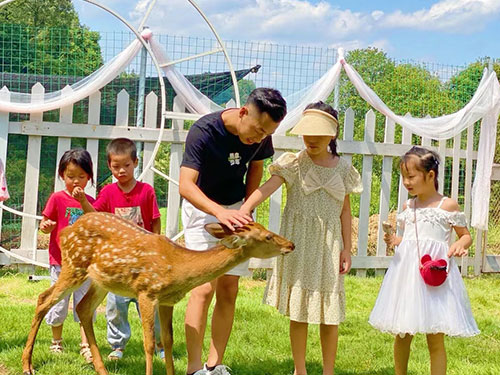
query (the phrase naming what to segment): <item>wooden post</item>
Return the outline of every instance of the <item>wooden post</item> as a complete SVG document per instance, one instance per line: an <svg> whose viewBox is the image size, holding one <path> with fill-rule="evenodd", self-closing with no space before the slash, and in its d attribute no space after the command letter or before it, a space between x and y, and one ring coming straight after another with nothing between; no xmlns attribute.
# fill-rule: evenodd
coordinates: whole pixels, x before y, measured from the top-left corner
<svg viewBox="0 0 500 375"><path fill-rule="evenodd" d="M166 236L170 238L176 235L179 231L179 214L181 197L179 191L179 186L169 180L168 185L168 193L166 227ZM172 143L171 146L170 154L169 177L176 181L179 181L180 173L180 166L182 161L183 149L183 145L179 143ZM185 112L185 104L179 96L174 97L173 110L175 112ZM182 130L184 127L184 120L172 120L172 130Z"/></svg>
<svg viewBox="0 0 500 375"><path fill-rule="evenodd" d="M382 223L388 219L391 190L392 175L393 161L393 157L387 156L383 157L382 165L381 188L380 193L379 216L377 250L377 256L387 256L387 250L386 245L383 239L384 235ZM384 143L387 144L394 144L394 132L395 126L394 121L386 117ZM376 270L376 275L383 275L386 270Z"/></svg>
<svg viewBox="0 0 500 375"><path fill-rule="evenodd" d="M372 180L373 158L372 154L363 156L362 179L363 193L361 193L358 235L358 256L367 256L369 224L370 210L371 192ZM364 141L368 143L374 143L375 123L376 120L374 110L369 110L365 116L365 124ZM362 277L366 277L366 269L359 269L357 275Z"/></svg>
<svg viewBox="0 0 500 375"><path fill-rule="evenodd" d="M344 125L343 140L346 141L351 141L353 140L354 128L354 112L350 106L346 111L345 113L344 120ZM344 153L342 157L352 164L352 156L353 155ZM356 256L359 255L359 249L358 247L356 254ZM354 273L357 274L357 272L355 269ZM357 242L355 246L358 246Z"/></svg>
<svg viewBox="0 0 500 375"><path fill-rule="evenodd" d="M87 139L87 143L86 147L91 156L93 164L93 169L94 185L88 184L85 190L87 194L96 197L96 189L98 174L97 176L98 166L99 144L99 139ZM95 91L89 98L88 123L94 125L98 126L100 123L101 95L101 91Z"/></svg>
<svg viewBox="0 0 500 375"><path fill-rule="evenodd" d="M157 129L157 120L158 98L156 94L152 91L146 96L145 109L144 128ZM153 154L155 142L145 142L144 145L143 168L148 164ZM143 181L154 187L154 171L148 170L144 176ZM154 163L152 166L154 167Z"/></svg>
<svg viewBox="0 0 500 375"><path fill-rule="evenodd" d="M0 159L3 164L6 172L7 168L7 148L8 144L9 122L9 112L0 112ZM0 100L5 101L10 101L10 92L7 87L4 86L0 91ZM1 237L2 221L3 215L3 211L4 210L0 209L0 235Z"/></svg>
<svg viewBox="0 0 500 375"><path fill-rule="evenodd" d="M401 174L400 176L399 182L398 203L398 212L401 212L403 208L404 203L408 200L408 192L403 183L403 179ZM402 144L407 145L411 145L412 139L412 133L404 127L402 129ZM402 231L398 227L397 231L397 235L400 236L402 235ZM409 146L408 149L410 148Z"/></svg>
<svg viewBox="0 0 500 375"><path fill-rule="evenodd" d="M58 137L57 151L56 164L55 179L54 186L54 191L60 191L65 189L65 185L63 180L59 177L58 172L58 168L59 162L64 154L67 150L71 149L71 138L63 137ZM72 123L73 115L73 104L61 108L60 111L59 122L68 124ZM73 91L71 87L67 85L61 91L61 96L67 96L71 95Z"/></svg>
<svg viewBox="0 0 500 375"><path fill-rule="evenodd" d="M27 163L26 170L24 197L24 212L35 215L37 212L39 174L41 143L42 136L33 135L28 137ZM33 249L34 239L38 229L36 220L31 218L23 217L22 220L21 243L20 248L21 252L24 256L33 257L32 251L36 252L36 248ZM32 88L32 102L37 103L43 101L43 97L45 90L41 83L36 83ZM30 115L30 122L42 123L43 119L43 112ZM20 269L24 272L34 272L34 266L21 266ZM29 252L29 255L25 254Z"/></svg>

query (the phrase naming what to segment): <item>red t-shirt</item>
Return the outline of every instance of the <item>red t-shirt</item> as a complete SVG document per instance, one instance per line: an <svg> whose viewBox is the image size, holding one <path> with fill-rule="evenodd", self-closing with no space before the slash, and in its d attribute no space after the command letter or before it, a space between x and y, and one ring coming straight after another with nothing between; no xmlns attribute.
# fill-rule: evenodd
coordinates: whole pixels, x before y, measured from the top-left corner
<svg viewBox="0 0 500 375"><path fill-rule="evenodd" d="M52 194L48 200L45 208L42 213L42 215L56 222L56 226L52 231L50 235L49 250L49 261L51 265L61 265L61 255L59 234L61 230L69 225L71 225L84 213L78 200L74 198L64 191L60 191ZM93 197L86 195L91 204L95 201Z"/></svg>
<svg viewBox="0 0 500 375"><path fill-rule="evenodd" d="M152 231L152 221L160 217L160 213L158 207L154 188L149 184L137 181L135 187L128 193L124 193L119 187L117 183L113 183L106 186L102 189L93 205L94 208L98 211L110 212L133 222L147 230Z"/></svg>

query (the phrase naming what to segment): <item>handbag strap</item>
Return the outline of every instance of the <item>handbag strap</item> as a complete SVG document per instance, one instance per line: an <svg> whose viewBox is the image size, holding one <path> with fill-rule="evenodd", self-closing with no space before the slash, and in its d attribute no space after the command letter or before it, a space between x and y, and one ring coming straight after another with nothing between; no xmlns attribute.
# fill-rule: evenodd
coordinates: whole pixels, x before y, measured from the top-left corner
<svg viewBox="0 0 500 375"><path fill-rule="evenodd" d="M417 227L417 223L416 206L416 196L413 200L414 221L415 225L415 233L417 246L418 258L419 264L419 268L422 268L420 251L419 244Z"/></svg>
<svg viewBox="0 0 500 375"><path fill-rule="evenodd" d="M415 225L415 232L417 247L418 257L419 263L419 267L420 269L424 267L423 266L421 262L421 256L419 244L417 227L417 223L416 206L416 196L413 200L414 217ZM447 274L448 272L449 262L447 262L446 271Z"/></svg>

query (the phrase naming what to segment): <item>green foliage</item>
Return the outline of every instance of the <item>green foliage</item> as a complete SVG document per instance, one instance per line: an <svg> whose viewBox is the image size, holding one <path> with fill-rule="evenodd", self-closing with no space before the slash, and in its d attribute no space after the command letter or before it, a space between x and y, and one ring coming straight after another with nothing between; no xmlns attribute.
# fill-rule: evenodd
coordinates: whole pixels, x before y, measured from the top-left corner
<svg viewBox="0 0 500 375"><path fill-rule="evenodd" d="M280 375L291 374L293 366L289 340L289 320L271 307L261 303L266 283L245 278L241 279L234 324L224 361L237 375ZM368 324L368 319L382 281L381 277L362 278L346 276L345 283L347 305L345 322L339 325L339 343L336 364L336 373L347 375L358 374L382 375L393 374L393 336L377 331ZM448 360L447 374L452 375L479 375L500 373L498 354L500 350L500 278L497 274L464 280L468 291L474 316L481 331L480 335L470 338L445 338ZM37 295L50 286L49 280L29 284L26 275L5 273L0 280L0 362L5 367L0 369L12 374L21 372L21 354L35 309ZM79 327L69 315L64 324L64 353L59 356L51 355L48 350L51 337L50 328L42 322L34 350L33 363L38 374L90 375L95 373L92 367L86 364L78 353ZM104 361L111 374L135 374L144 373L144 353L142 344L141 323L136 311L132 306L129 316L132 333L124 358L118 363ZM174 333L174 354L176 373L185 374L187 360L184 327L184 316L187 298L183 298L174 309L173 327ZM429 374L429 354L424 335L416 335L411 350L408 374ZM307 363L308 374L316 375L322 374L322 359L319 332L317 325L309 325ZM106 344L106 325L103 303L98 309L95 334L103 356L109 354L109 348ZM165 373L164 363L155 355L153 365L155 374ZM210 323L205 336L203 358L206 358L210 339ZM207 320L211 321L212 307Z"/></svg>
<svg viewBox="0 0 500 375"><path fill-rule="evenodd" d="M242 79L238 81L238 85L240 97L240 101L243 105L245 103L249 95L256 87L255 82L251 80L246 79ZM232 86L218 95L213 100L222 105L223 105L231 99L235 99L234 91Z"/></svg>
<svg viewBox="0 0 500 375"><path fill-rule="evenodd" d="M97 69L102 63L101 51L98 42L100 37L98 32L90 31L87 27L80 25L78 16L70 0L18 0L0 8L0 50L2 50L0 65L2 72L18 73L87 76Z"/></svg>
<svg viewBox="0 0 500 375"><path fill-rule="evenodd" d="M0 8L0 22L5 23L14 23L37 27L72 27L79 26L79 21L78 16L70 0L18 0Z"/></svg>

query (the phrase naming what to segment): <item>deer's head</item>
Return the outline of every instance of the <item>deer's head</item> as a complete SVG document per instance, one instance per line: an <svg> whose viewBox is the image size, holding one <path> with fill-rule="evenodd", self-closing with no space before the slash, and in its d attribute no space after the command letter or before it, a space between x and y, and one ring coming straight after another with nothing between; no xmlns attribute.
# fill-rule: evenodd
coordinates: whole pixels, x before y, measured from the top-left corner
<svg viewBox="0 0 500 375"><path fill-rule="evenodd" d="M247 251L250 257L261 258L270 258L282 254L286 254L294 250L294 244L283 237L268 230L258 223L252 222L241 227L237 227L234 232L221 223L211 223L205 225L205 229L213 236L220 239L219 243L228 248L236 249L237 248L242 248Z"/></svg>

